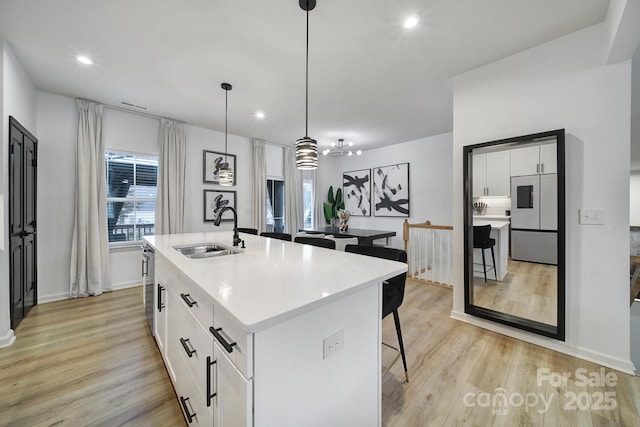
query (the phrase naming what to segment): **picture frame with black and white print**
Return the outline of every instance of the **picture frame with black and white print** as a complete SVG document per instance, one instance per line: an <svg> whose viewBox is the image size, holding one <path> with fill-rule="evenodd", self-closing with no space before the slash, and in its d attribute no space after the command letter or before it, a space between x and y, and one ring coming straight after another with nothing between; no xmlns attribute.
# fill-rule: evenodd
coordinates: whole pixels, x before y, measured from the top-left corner
<svg viewBox="0 0 640 427"><path fill-rule="evenodd" d="M208 184L219 184L219 169L226 163L233 172L234 179L232 185L236 185L236 156L233 154L228 154L213 151L203 150L203 183Z"/></svg>
<svg viewBox="0 0 640 427"><path fill-rule="evenodd" d="M236 191L211 190L205 189L204 192L204 222L211 222L216 219L224 207L228 206L236 209ZM223 213L222 221L233 221L233 213L229 210Z"/></svg>
<svg viewBox="0 0 640 427"><path fill-rule="evenodd" d="M409 207L409 163L403 163L388 166L376 167L372 169L374 192L373 190L374 207L374 216L381 217L409 217L410 212Z"/></svg>
<svg viewBox="0 0 640 427"><path fill-rule="evenodd" d="M345 210L349 211L352 216L371 216L371 169L363 169L365 170L352 171L343 173L343 199L345 206Z"/></svg>

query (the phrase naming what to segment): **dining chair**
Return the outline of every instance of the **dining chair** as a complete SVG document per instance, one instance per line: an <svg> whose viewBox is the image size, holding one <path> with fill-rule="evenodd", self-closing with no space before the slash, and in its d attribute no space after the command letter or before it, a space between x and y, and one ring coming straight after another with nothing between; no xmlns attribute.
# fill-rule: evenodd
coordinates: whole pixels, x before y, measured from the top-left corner
<svg viewBox="0 0 640 427"><path fill-rule="evenodd" d="M480 226L473 226L473 249L481 249L482 257L485 287L487 283L487 268L485 258L485 249L491 249L493 265L489 270L493 269L496 280L497 280L497 274L494 251L494 247L496 243L496 239L490 238L491 228L491 224Z"/></svg>
<svg viewBox="0 0 640 427"><path fill-rule="evenodd" d="M258 233L257 229L251 228L240 228L239 226L238 231L238 232L248 234L255 235L259 234Z"/></svg>
<svg viewBox="0 0 640 427"><path fill-rule="evenodd" d="M305 236L299 236L294 239L294 242L304 244L331 249L335 249L336 245L335 241L329 239L313 237Z"/></svg>
<svg viewBox="0 0 640 427"><path fill-rule="evenodd" d="M393 312L394 321L399 345L399 349L384 342L382 344L398 352L402 359L404 367L406 381L409 382L406 358L403 342L398 310L403 303L406 280L406 272L386 280L383 284L382 320ZM354 245L346 245L345 252L353 253L407 263L407 253L403 250L392 248L376 246ZM384 376L390 369L393 364L397 361L398 356L386 370Z"/></svg>
<svg viewBox="0 0 640 427"><path fill-rule="evenodd" d="M265 237L272 238L285 241L291 241L291 234L287 233L271 232L264 232L260 233L260 236Z"/></svg>
<svg viewBox="0 0 640 427"><path fill-rule="evenodd" d="M326 240L327 239L335 240L336 250L345 251L346 246L349 245L357 245L358 243L358 238L356 237L349 237L330 235L325 236Z"/></svg>

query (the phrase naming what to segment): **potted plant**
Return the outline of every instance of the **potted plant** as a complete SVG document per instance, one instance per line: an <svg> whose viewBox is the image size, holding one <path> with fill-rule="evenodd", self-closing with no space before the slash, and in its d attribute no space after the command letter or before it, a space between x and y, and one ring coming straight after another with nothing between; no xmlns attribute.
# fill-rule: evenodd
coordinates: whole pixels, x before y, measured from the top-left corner
<svg viewBox="0 0 640 427"><path fill-rule="evenodd" d="M338 188L334 196L333 186L330 186L328 193L328 203L324 201L324 212L326 224L335 226L335 224L332 224L332 220L337 219L338 217L338 211L343 210L345 206L342 196L342 192L341 188Z"/></svg>

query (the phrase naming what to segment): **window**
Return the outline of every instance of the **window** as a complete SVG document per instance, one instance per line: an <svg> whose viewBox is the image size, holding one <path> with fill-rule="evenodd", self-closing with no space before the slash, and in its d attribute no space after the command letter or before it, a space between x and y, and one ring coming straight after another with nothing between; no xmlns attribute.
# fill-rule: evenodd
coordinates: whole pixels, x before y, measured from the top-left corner
<svg viewBox="0 0 640 427"><path fill-rule="evenodd" d="M272 179L267 179L267 190L266 223L267 231L272 232L284 232L285 226L285 202L284 181Z"/></svg>
<svg viewBox="0 0 640 427"><path fill-rule="evenodd" d="M313 228L313 218L314 214L313 209L313 178L303 178L303 201L304 207L303 228Z"/></svg>
<svg viewBox="0 0 640 427"><path fill-rule="evenodd" d="M107 195L107 217L109 242L126 242L142 240L143 236L154 234L158 160L157 156L134 154L105 150L105 164Z"/></svg>

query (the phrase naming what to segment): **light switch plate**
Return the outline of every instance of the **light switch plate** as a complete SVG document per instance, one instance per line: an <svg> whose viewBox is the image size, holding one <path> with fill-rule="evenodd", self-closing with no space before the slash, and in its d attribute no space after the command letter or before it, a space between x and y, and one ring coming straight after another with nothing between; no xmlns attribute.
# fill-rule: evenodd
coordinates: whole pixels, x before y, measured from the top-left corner
<svg viewBox="0 0 640 427"><path fill-rule="evenodd" d="M323 359L325 359L344 348L344 330L341 330L328 337L323 340Z"/></svg>
<svg viewBox="0 0 640 427"><path fill-rule="evenodd" d="M580 224L589 225L604 225L604 209L580 209Z"/></svg>

